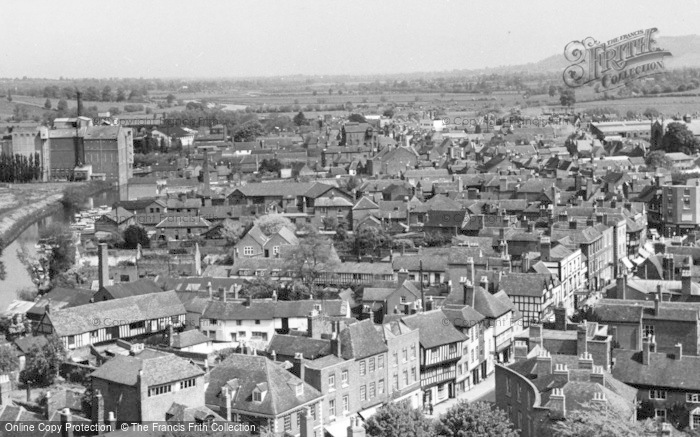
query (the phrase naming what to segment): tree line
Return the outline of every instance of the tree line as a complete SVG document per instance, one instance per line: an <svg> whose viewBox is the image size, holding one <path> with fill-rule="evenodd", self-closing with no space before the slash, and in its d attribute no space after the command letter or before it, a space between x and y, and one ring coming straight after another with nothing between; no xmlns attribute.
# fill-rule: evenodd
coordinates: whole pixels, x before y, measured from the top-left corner
<svg viewBox="0 0 700 437"><path fill-rule="evenodd" d="M24 183L40 179L42 172L42 163L38 152L33 155L28 156L20 154L13 154L0 153L0 182L11 182Z"/></svg>

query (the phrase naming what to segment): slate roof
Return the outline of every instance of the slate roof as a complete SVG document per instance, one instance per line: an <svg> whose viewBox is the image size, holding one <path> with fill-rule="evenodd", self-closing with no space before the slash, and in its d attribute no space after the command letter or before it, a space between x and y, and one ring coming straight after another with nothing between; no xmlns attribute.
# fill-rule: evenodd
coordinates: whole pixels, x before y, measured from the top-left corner
<svg viewBox="0 0 700 437"><path fill-rule="evenodd" d="M467 337L450 323L445 323L449 318L441 309L423 312L404 317L402 320L410 329L419 329L420 344L424 349L428 349L457 342L467 341Z"/></svg>
<svg viewBox="0 0 700 437"><path fill-rule="evenodd" d="M211 340L200 331L196 329L189 329L191 330L184 331L180 333L175 333L173 337L173 342L172 346L177 349L184 348L200 344L207 343Z"/></svg>
<svg viewBox="0 0 700 437"><path fill-rule="evenodd" d="M170 216L165 218L159 223L154 227L159 228L208 228L212 225L210 223L201 217L183 216Z"/></svg>
<svg viewBox="0 0 700 437"><path fill-rule="evenodd" d="M307 317L314 309L315 305L321 305L320 313L330 316L345 316L347 312L347 302L338 299L336 300L309 300L287 301L259 300L252 300L249 305L247 302L224 301L210 301L202 314L202 318L224 320L271 320L275 318L284 318Z"/></svg>
<svg viewBox="0 0 700 437"><path fill-rule="evenodd" d="M510 307L480 286L467 287L467 305L471 306L482 315L487 318L496 319L501 316L512 310L512 307ZM454 283L451 291L445 300L445 304L449 304L464 305L464 284Z"/></svg>
<svg viewBox="0 0 700 437"><path fill-rule="evenodd" d="M273 350L277 355L288 356L293 356L297 353L301 353L305 359L313 360L331 354L331 348L330 340L324 339L318 339L302 336L275 334L271 339L266 351L270 354Z"/></svg>
<svg viewBox="0 0 700 437"><path fill-rule="evenodd" d="M367 319L348 326L340 332L341 350L343 358L360 360L372 356L389 351L384 341L382 336L375 328L372 319Z"/></svg>
<svg viewBox="0 0 700 437"><path fill-rule="evenodd" d="M34 315L38 320L45 313L46 305L50 303L51 309L69 308L90 303L95 291L90 290L76 289L60 287L54 287L49 293L42 295L36 303L26 314Z"/></svg>
<svg viewBox="0 0 700 437"><path fill-rule="evenodd" d="M277 364L262 356L233 354L211 371L209 382L205 394L205 401L206 405L219 407L223 401L222 387L226 386L237 389L232 399L232 409L257 415L276 416L296 410L303 405L322 397L320 392ZM267 392L261 402L253 402L252 393L260 384L265 384ZM295 395L297 384L304 384L303 394L299 396Z"/></svg>
<svg viewBox="0 0 700 437"><path fill-rule="evenodd" d="M682 302L669 302L665 301L659 303L659 314L655 314L655 301L603 299L599 299L594 308L595 314L604 322L619 322L638 323L641 317L645 319L668 320L693 322L698 320L700 313L700 303Z"/></svg>
<svg viewBox="0 0 700 437"><path fill-rule="evenodd" d="M149 354L147 357L141 358L137 355L133 356L118 355L103 364L96 370L89 375L93 378L97 378L118 384L130 386L136 386L140 375L144 385L151 386L193 378L204 375L204 371L190 361L172 354L163 353L155 356Z"/></svg>
<svg viewBox="0 0 700 437"><path fill-rule="evenodd" d="M612 354L615 362L612 372L616 378L630 385L665 388L686 391L700 391L700 357L696 356L683 355L680 360L671 354L653 352L649 353L649 363L645 365L642 361L643 351L615 349Z"/></svg>
<svg viewBox="0 0 700 437"><path fill-rule="evenodd" d="M544 294L551 279L551 274L531 273L506 273L501 278L498 285L507 295L512 296L518 295L523 296L540 297Z"/></svg>
<svg viewBox="0 0 700 437"><path fill-rule="evenodd" d="M174 290L157 293L127 297L120 299L108 300L55 311L44 315L44 319L48 320L57 334L61 336L75 335L93 331L104 326L93 323L97 315L100 320L123 320L132 322L162 318L187 314L185 309Z"/></svg>
<svg viewBox="0 0 700 437"><path fill-rule="evenodd" d="M140 279L133 282L126 282L114 284L103 288L115 299L127 297L161 292L162 290L155 282L149 279Z"/></svg>

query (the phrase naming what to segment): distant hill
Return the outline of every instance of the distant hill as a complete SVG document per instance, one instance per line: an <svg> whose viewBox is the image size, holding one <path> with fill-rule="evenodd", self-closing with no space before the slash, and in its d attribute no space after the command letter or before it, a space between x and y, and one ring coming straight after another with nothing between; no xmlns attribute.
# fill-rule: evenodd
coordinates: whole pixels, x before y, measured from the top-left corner
<svg viewBox="0 0 700 437"><path fill-rule="evenodd" d="M688 35L686 36L675 36L659 37L657 46L671 52L673 57L668 59L666 68L700 67L700 36L696 35ZM564 57L562 48L562 53L548 57L538 62L520 65L499 67L497 70L504 71L527 71L533 73L562 72L569 64ZM495 69L485 69L485 71L493 70Z"/></svg>

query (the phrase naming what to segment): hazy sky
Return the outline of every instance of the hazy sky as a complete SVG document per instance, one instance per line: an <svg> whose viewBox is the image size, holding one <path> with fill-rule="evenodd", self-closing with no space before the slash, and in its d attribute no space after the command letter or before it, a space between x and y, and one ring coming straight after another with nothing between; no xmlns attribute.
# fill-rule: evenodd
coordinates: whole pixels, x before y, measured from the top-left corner
<svg viewBox="0 0 700 437"><path fill-rule="evenodd" d="M661 35L686 35L696 33L700 9L699 0L667 3L656 0L612 1L502 1L363 0L347 1L322 0L200 1L96 1L11 0L3 2L0 16L0 77L220 77L299 74L361 74L430 71L490 67L535 62L552 55L562 53L567 42L590 36L604 41L642 28L658 27Z"/></svg>

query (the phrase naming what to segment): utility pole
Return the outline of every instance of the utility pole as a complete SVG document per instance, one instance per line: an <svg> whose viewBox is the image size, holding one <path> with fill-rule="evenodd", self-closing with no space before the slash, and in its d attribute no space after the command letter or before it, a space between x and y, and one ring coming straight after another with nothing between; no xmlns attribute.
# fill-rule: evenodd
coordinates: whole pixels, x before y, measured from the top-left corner
<svg viewBox="0 0 700 437"><path fill-rule="evenodd" d="M425 312L425 299L424 295L423 276L423 261L421 260L420 259L419 266L420 289L421 297L421 312Z"/></svg>

